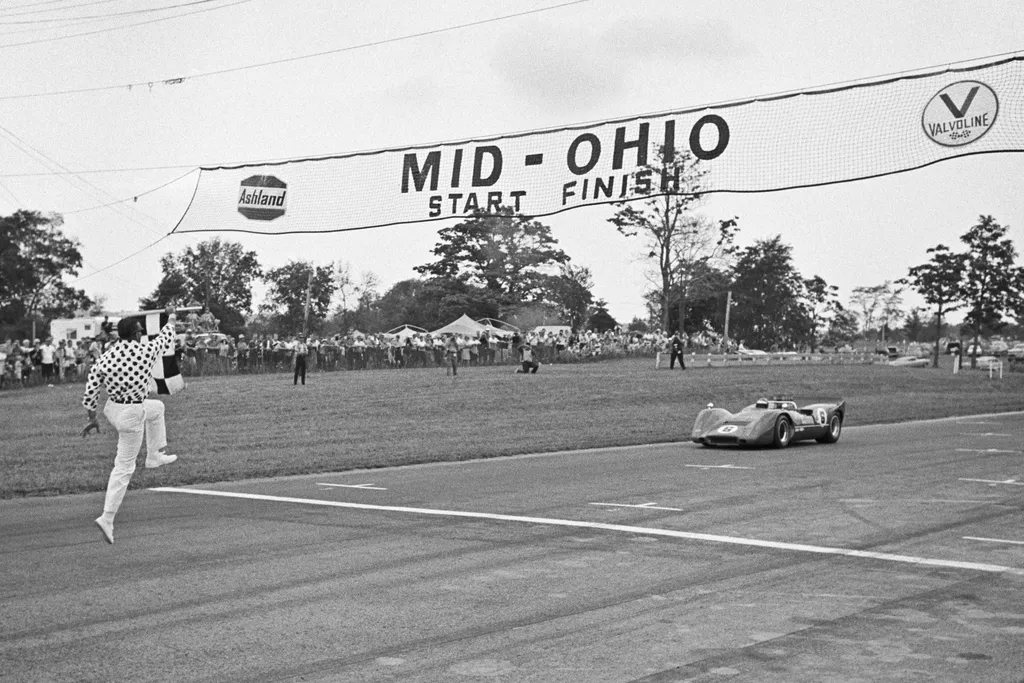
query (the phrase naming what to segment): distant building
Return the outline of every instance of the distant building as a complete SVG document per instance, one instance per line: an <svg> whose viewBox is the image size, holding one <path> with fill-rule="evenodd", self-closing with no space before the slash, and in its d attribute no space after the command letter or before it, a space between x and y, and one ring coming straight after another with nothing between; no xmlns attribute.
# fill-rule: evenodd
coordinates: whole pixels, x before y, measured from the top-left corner
<svg viewBox="0 0 1024 683"><path fill-rule="evenodd" d="M56 341L63 340L80 340L94 337L100 333L100 328L105 316L88 316L84 317L52 320L50 324L50 336ZM108 321L116 326L121 316L110 315Z"/></svg>

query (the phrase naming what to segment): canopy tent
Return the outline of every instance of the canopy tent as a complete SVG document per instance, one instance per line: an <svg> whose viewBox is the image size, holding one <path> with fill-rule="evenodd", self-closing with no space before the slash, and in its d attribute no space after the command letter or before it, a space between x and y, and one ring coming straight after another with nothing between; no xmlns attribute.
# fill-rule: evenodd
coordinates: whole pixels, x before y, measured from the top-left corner
<svg viewBox="0 0 1024 683"><path fill-rule="evenodd" d="M404 324L385 333L390 336L396 337L402 341L417 334L427 334L427 330L419 327L407 324Z"/></svg>
<svg viewBox="0 0 1024 683"><path fill-rule="evenodd" d="M475 321L464 313L460 318L439 329L433 331L432 334L462 334L474 337L489 328Z"/></svg>
<svg viewBox="0 0 1024 683"><path fill-rule="evenodd" d="M517 332L521 332L521 329L507 322L501 320L490 318L484 318L477 321L481 324L491 328L509 333Z"/></svg>

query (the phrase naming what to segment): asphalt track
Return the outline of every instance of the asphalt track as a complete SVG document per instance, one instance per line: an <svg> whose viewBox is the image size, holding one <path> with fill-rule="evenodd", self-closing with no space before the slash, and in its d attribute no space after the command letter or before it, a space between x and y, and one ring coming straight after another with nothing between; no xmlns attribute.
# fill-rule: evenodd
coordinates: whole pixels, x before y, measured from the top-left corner
<svg viewBox="0 0 1024 683"><path fill-rule="evenodd" d="M1 501L0 681L512 681L516 682L691 681L1024 681L1024 414L1017 413L848 429L836 445L796 444L783 451L706 449L690 444L631 447L225 484L192 489L130 490L116 524L117 545L106 545L91 522L102 506L101 494Z"/></svg>

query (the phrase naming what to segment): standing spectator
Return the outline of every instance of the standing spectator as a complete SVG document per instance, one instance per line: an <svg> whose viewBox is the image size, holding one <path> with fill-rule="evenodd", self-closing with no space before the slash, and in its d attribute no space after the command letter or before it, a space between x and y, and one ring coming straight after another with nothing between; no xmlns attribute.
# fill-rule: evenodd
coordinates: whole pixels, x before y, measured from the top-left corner
<svg viewBox="0 0 1024 683"><path fill-rule="evenodd" d="M446 366L446 375L457 376L457 367L459 359L459 355L460 347L457 335L451 334L448 338L445 345L447 363L450 366Z"/></svg>
<svg viewBox="0 0 1024 683"><path fill-rule="evenodd" d="M249 347L244 334L240 334L236 346L238 369L239 373L247 372L248 366Z"/></svg>
<svg viewBox="0 0 1024 683"><path fill-rule="evenodd" d="M101 333L100 335L104 343L108 343L112 340L114 328L113 324L109 320L109 316L104 316L104 319L100 326Z"/></svg>
<svg viewBox="0 0 1024 683"><path fill-rule="evenodd" d="M218 363L222 372L227 373L230 371L230 364L231 346L228 337L223 337L218 345Z"/></svg>
<svg viewBox="0 0 1024 683"><path fill-rule="evenodd" d="M47 337L42 345L39 346L39 352L42 381L49 386L53 386L55 379L56 348L54 347L52 337Z"/></svg>
<svg viewBox="0 0 1024 683"><path fill-rule="evenodd" d="M677 359L679 360L681 370L685 370L684 354L685 344L680 335L679 331L676 331L670 341L670 350L671 354L670 359L670 369L674 369L674 365Z"/></svg>
<svg viewBox="0 0 1024 683"><path fill-rule="evenodd" d="M164 417L164 404L160 401L146 398L151 378L151 370L158 357L173 343L175 334L175 307L167 305L168 321L156 339L140 344L142 330L136 318L122 318L118 324L119 341L113 345L90 370L82 402L90 419L81 433L84 438L93 428L99 432L96 409L100 387L105 387L108 397L103 413L118 432L117 454L107 487L103 514L95 520L107 542L113 544L113 523L136 466L136 459L145 436L147 448L146 467L153 468L172 463L178 458L163 452L167 445Z"/></svg>
<svg viewBox="0 0 1024 683"><path fill-rule="evenodd" d="M8 368L8 350L9 344L0 345L0 389L3 389L5 383L7 378Z"/></svg>
<svg viewBox="0 0 1024 683"><path fill-rule="evenodd" d="M305 341L305 335L299 335L298 339L293 348L294 364L294 374L293 385L297 385L301 375L302 385L305 385L306 375L306 363L308 351L308 347Z"/></svg>

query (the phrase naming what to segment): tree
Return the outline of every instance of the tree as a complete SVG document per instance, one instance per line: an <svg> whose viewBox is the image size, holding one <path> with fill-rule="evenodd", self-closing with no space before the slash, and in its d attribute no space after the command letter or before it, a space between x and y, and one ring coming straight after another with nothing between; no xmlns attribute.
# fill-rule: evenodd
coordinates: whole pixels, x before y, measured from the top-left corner
<svg viewBox="0 0 1024 683"><path fill-rule="evenodd" d="M409 324L432 330L444 326L464 314L474 319L497 317L499 303L492 291L460 281L448 278L410 279L396 283L376 301L384 330L404 324Z"/></svg>
<svg viewBox="0 0 1024 683"><path fill-rule="evenodd" d="M505 207L493 213L478 212L468 219L438 232L440 241L431 252L439 258L435 262L415 267L414 270L422 275L455 280L490 291L505 309L513 308L523 302L540 300L548 277L553 274L558 265L570 262L569 257L560 249L548 226L523 216L516 215L511 208Z"/></svg>
<svg viewBox="0 0 1024 683"><path fill-rule="evenodd" d="M699 160L688 152L660 146L655 153L653 163L640 165L631 175L631 200L615 204L617 212L609 221L626 237L641 236L647 253L645 257L657 263L656 278L661 307L662 330L669 331L669 313L671 293L680 265L680 244L685 242L684 231L693 226L692 219L688 214L701 200L700 183L707 171L699 166Z"/></svg>
<svg viewBox="0 0 1024 683"><path fill-rule="evenodd" d="M852 291L851 304L860 309L865 338L869 330L874 330L877 323L879 329L882 346L885 346L886 330L894 322L901 320L905 315L901 308L903 288L893 288L893 282L888 280L879 285L855 287Z"/></svg>
<svg viewBox="0 0 1024 683"><path fill-rule="evenodd" d="M855 313L846 309L837 310L837 311L830 323L825 338L822 342L823 345L831 345L837 347L842 344L850 344L858 335L858 319Z"/></svg>
<svg viewBox="0 0 1024 683"><path fill-rule="evenodd" d="M964 262L964 272L958 288L958 298L964 301L967 306L965 322L971 329L975 351L972 355L972 367L976 365L977 351L982 331L985 326L996 329L1002 326L1002 315L1018 306L1021 295L1018 285L1024 278L1019 267L1015 267L1016 251L1011 240L1006 237L1008 227L1001 226L992 216L981 215L978 222L959 238L968 248Z"/></svg>
<svg viewBox="0 0 1024 683"><path fill-rule="evenodd" d="M830 321L834 319L836 314L844 310L837 297L838 287L829 284L819 275L815 275L809 279L805 279L803 283L811 321L812 334L810 340L810 349L813 354L816 349L818 338L818 330L822 328L828 328Z"/></svg>
<svg viewBox="0 0 1024 683"><path fill-rule="evenodd" d="M618 324L614 317L610 313L607 309L607 302L599 298L590 309L587 323L587 327L601 333L615 328Z"/></svg>
<svg viewBox="0 0 1024 683"><path fill-rule="evenodd" d="M364 271L358 279L352 273L351 264L339 261L332 265L335 297L339 302L331 321L334 328L344 333L354 329L365 331L378 331L381 324L380 313L377 302L380 297L378 292L379 278L371 271Z"/></svg>
<svg viewBox="0 0 1024 683"><path fill-rule="evenodd" d="M940 244L935 247L927 249L926 253L932 254L931 260L927 263L912 267L908 270L908 277L899 281L910 285L923 297L926 303L936 307L936 337L933 358L933 368L938 367L943 316L961 307L959 300L966 262L966 255L953 253L944 245Z"/></svg>
<svg viewBox="0 0 1024 683"><path fill-rule="evenodd" d="M927 309L916 307L909 312L904 323L903 331L907 341L912 342L921 342L927 323L922 314L927 313Z"/></svg>
<svg viewBox="0 0 1024 683"><path fill-rule="evenodd" d="M773 238L761 240L739 252L735 267L732 288L735 307L731 314L730 335L755 348L788 348L796 346L807 339L813 332L813 319L803 299L804 291L803 279L792 263L792 247L782 243L780 235Z"/></svg>
<svg viewBox="0 0 1024 683"><path fill-rule="evenodd" d="M674 238L673 274L674 290L678 292L677 300L679 331L686 333L685 325L688 315L688 307L692 301L706 298L719 292L722 280L721 271L729 267L731 258L735 252L734 244L737 222L737 218L715 222L703 216L689 214L682 217L681 226Z"/></svg>
<svg viewBox="0 0 1024 683"><path fill-rule="evenodd" d="M63 281L64 276L76 276L82 265L82 258L77 241L66 237L60 229L64 219L58 214L43 215L39 212L20 210L10 216L0 217L0 322L13 323L30 318L34 320L38 316L45 318L72 316L76 310L88 308L92 303L84 291L72 287Z"/></svg>
<svg viewBox="0 0 1024 683"><path fill-rule="evenodd" d="M592 291L593 285L591 271L585 267L577 267L564 262L560 267L560 275L549 278L546 287L547 291L544 298L552 303L558 313L570 326L574 332L578 332L586 320L589 307L594 301Z"/></svg>
<svg viewBox="0 0 1024 683"><path fill-rule="evenodd" d="M160 260L164 276L155 291L139 302L144 310L159 309L176 300L179 305L195 301L207 307L222 323L222 329L236 334L244 323L244 314L252 312L252 283L263 275L255 251L244 251L241 244L213 239L199 243L195 248L189 247L176 256L168 253Z"/></svg>
<svg viewBox="0 0 1024 683"><path fill-rule="evenodd" d="M335 289L333 266L315 267L310 263L293 261L283 266L269 271L263 276L269 287L262 310L275 316L279 331L287 334L320 329L322 321L326 318ZM309 295L309 311L310 319L309 330L306 325L306 311L307 291Z"/></svg>

